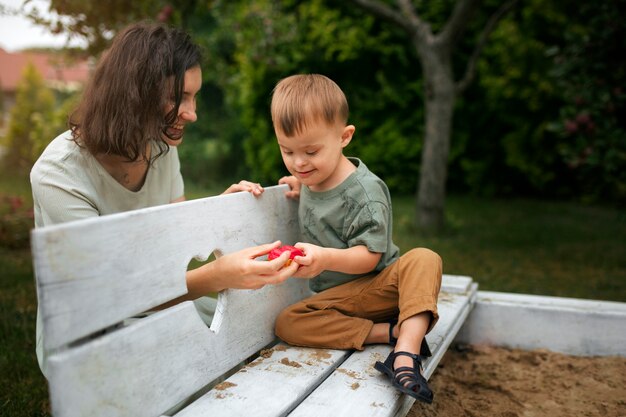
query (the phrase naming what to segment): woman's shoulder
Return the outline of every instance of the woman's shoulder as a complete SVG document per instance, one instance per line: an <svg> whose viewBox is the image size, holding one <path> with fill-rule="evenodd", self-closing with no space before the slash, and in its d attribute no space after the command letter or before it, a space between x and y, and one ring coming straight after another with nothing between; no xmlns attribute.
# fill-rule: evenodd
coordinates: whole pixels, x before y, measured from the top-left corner
<svg viewBox="0 0 626 417"><path fill-rule="evenodd" d="M71 131L67 130L55 138L49 143L31 169L31 181L46 175L53 171L57 171L61 170L65 172L71 172L73 166L78 164L83 165L80 161L85 158L85 151L80 148L73 139Z"/></svg>
<svg viewBox="0 0 626 417"><path fill-rule="evenodd" d="M52 140L46 147L39 158L37 162L40 160L49 160L62 159L66 158L80 148L73 139L71 131L68 130L62 133Z"/></svg>

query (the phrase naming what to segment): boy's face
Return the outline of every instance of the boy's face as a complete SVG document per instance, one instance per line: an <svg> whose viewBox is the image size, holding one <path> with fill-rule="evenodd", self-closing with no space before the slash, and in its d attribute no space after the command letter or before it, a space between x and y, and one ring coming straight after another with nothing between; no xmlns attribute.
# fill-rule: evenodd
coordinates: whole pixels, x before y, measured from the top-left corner
<svg viewBox="0 0 626 417"><path fill-rule="evenodd" d="M343 157L342 150L350 141L355 130L354 126L337 123L331 126L321 122L310 122L304 131L288 138L280 129L275 129L283 161L289 172L303 184L308 186L312 191L325 191L333 188L341 183L345 178L341 162Z"/></svg>

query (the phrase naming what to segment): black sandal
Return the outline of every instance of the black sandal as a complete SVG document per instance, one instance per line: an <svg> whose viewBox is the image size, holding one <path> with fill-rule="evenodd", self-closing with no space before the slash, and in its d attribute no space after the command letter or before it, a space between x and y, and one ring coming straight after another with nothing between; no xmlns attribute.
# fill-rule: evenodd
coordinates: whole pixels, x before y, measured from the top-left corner
<svg viewBox="0 0 626 417"><path fill-rule="evenodd" d="M389 340L388 344L392 346L396 346L397 342L397 338L393 336L393 329L399 320L395 319L391 319L389 322ZM425 358L433 356L432 355L425 337L423 338L420 349L420 356Z"/></svg>
<svg viewBox="0 0 626 417"><path fill-rule="evenodd" d="M375 364L375 369L389 377L394 387L406 394L416 399L431 404L434 396L428 385L427 381L420 372L422 369L422 356L403 351L395 352L392 351L384 363L377 361ZM394 370L394 362L396 357L401 355L409 357L413 359L413 367L400 367Z"/></svg>

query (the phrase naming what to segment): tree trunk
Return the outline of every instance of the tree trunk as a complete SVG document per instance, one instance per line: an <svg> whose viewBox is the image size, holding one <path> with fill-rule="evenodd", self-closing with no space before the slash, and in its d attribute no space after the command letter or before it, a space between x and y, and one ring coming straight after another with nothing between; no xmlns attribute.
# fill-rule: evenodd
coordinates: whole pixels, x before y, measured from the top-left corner
<svg viewBox="0 0 626 417"><path fill-rule="evenodd" d="M488 20L477 42L473 53L468 62L464 77L457 85L454 80L451 58L453 47L467 26L473 13L481 4L482 0L455 0L455 5L449 19L439 34L434 35L428 22L423 20L417 10L415 3L410 0L396 0L397 9L380 0L353 0L351 1L371 13L400 27L408 33L420 59L425 85L425 131L420 173L416 198L416 223L421 229L436 232L442 229L445 223L444 212L448 159L455 99L457 94L461 94L474 77L476 62L485 43L499 20L513 8L519 0L506 0Z"/></svg>
<svg viewBox="0 0 626 417"><path fill-rule="evenodd" d="M444 212L445 192L447 173L447 165L449 152L455 96L455 87L452 70L450 49L444 45L437 45L432 43L420 45L414 42L422 63L425 86L425 133L419 180L416 198L417 204L416 222L422 230L436 232L441 230L445 224Z"/></svg>

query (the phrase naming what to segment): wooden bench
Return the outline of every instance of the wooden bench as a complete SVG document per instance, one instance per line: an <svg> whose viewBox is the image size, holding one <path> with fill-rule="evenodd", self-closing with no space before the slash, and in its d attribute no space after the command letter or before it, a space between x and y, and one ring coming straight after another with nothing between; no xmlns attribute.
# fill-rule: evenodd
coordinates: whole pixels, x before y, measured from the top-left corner
<svg viewBox="0 0 626 417"><path fill-rule="evenodd" d="M36 229L31 237L39 303L43 319L44 347L49 359L48 377L53 416L288 416L405 416L413 401L393 388L386 378L373 369L374 361L385 359L391 347L377 344L361 352L293 347L277 342L273 330L275 317L282 308L310 294L307 281L293 278L283 284L255 290L228 290L219 294L216 313L209 327L204 323L191 300L137 319L144 312L186 293L185 272L192 257L204 260L213 252L217 256L279 239L288 245L298 241L297 204L283 197L287 186L269 187L259 199L244 193L194 200ZM427 338L434 355L425 362L425 375L429 378L472 307L477 288L468 277L445 276L439 303L441 320Z"/></svg>

